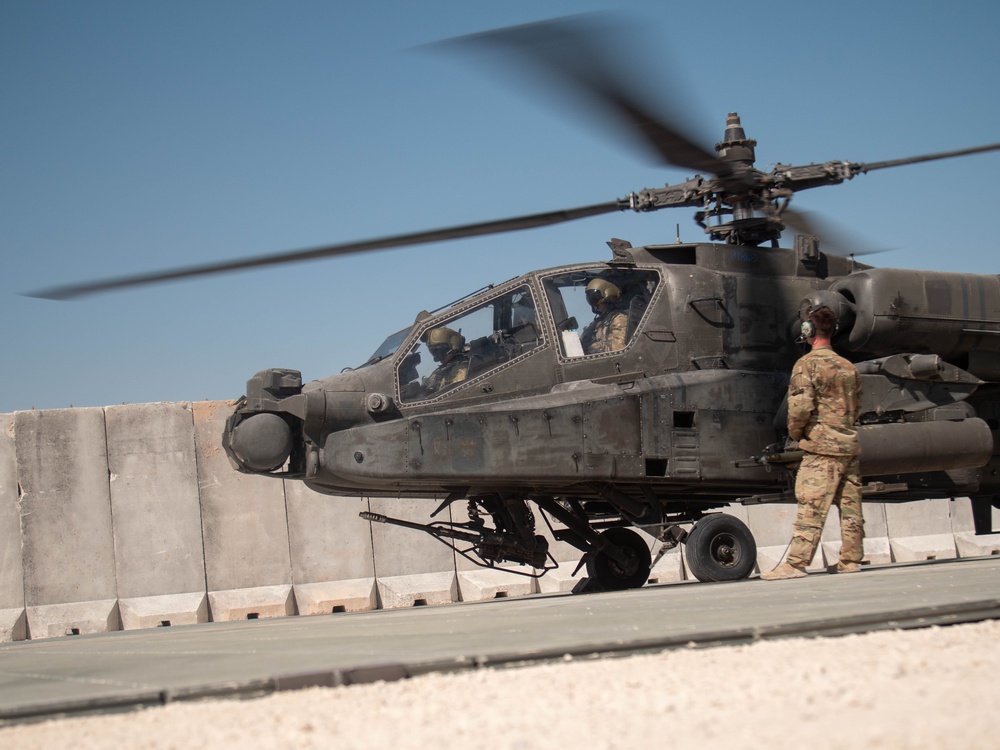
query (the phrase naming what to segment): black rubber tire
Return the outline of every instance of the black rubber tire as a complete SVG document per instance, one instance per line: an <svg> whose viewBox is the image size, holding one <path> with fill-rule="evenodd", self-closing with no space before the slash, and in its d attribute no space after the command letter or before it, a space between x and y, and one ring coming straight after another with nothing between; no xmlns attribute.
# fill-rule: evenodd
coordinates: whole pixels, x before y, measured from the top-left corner
<svg viewBox="0 0 1000 750"><path fill-rule="evenodd" d="M605 590L622 590L641 587L648 581L651 564L651 552L642 536L629 528L621 527L611 527L600 534L611 544L625 549L631 559L631 563L624 569L604 552L599 552L587 562L588 577L594 580L599 587Z"/></svg>
<svg viewBox="0 0 1000 750"><path fill-rule="evenodd" d="M690 571L701 582L711 582L741 580L747 578L753 571L756 560L756 543L748 527L739 519L729 515L719 513L707 516L697 522L686 540L686 558Z"/></svg>

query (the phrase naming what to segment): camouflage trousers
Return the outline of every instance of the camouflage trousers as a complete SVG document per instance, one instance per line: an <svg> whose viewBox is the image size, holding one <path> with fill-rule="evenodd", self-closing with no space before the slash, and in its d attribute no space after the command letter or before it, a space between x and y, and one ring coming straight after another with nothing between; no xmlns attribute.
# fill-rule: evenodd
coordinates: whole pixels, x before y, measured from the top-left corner
<svg viewBox="0 0 1000 750"><path fill-rule="evenodd" d="M795 492L797 500L797 515L793 528L793 535L787 560L792 565L804 567L811 563L819 544L822 531L831 505L837 505L840 511L842 544L840 563L860 563L862 559L864 531L861 497L861 483L857 456L830 456L814 454L806 452L796 476Z"/></svg>

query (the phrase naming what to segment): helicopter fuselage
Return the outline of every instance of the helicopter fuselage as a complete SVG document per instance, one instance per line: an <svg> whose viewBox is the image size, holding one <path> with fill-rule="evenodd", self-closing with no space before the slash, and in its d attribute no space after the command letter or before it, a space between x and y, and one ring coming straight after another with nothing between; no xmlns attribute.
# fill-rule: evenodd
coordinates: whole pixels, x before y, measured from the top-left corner
<svg viewBox="0 0 1000 750"><path fill-rule="evenodd" d="M973 398L975 375L992 378L1000 367L1000 290L997 277L876 269L845 258L785 249L703 244L618 248L612 261L532 272L470 297L437 315L420 317L389 357L303 386L294 371L264 371L248 383L248 393L230 421L224 443L241 470L298 478L317 491L340 495L389 496L471 496L487 493L591 499L613 495L635 511L653 503L700 502L709 507L787 489L788 475L767 464L744 461L783 437L779 414L792 364L805 350L795 343L799 307L809 298L834 305L844 325L836 340L853 360L874 359L903 354L938 357L941 363L925 376L940 392L895 409L885 409L886 391L913 389L913 382L893 380L885 373L868 372L864 409L875 423L921 419L986 417L996 429L996 398ZM571 345L585 325L576 295L593 278L612 279L623 291L618 306L629 319L626 341L620 349L589 354ZM436 365L423 342L429 331L443 328L461 333L460 356L469 360L463 379L434 391L424 389ZM965 452L935 477L910 484L900 498L979 490L983 472L968 470ZM250 430L258 414L267 414L271 429L282 431L281 447L253 456L266 425ZM939 382L947 362L972 378L962 386ZM970 439L982 457L982 426ZM879 465L869 462L868 476L880 476Z"/></svg>
<svg viewBox="0 0 1000 750"><path fill-rule="evenodd" d="M826 305L836 312L840 327L833 341L857 364L863 384L860 467L868 499L891 501L969 495L977 519L988 519L1000 488L996 439L1000 418L1000 395L990 380L1000 379L1000 280L996 277L872 268L841 257L823 255L808 238L792 250L711 244L634 247L612 240L613 260L532 272L466 298L436 315L421 313L411 327L389 337L368 364L304 385L297 370L264 370L253 377L227 424L222 443L238 470L303 481L309 488L332 495L436 498L442 507L465 500L465 516L423 524L365 511L363 518L426 531L475 563L489 568L504 562L530 566L538 576L555 566L546 536L537 533L532 503L546 516L555 538L581 549L588 573L601 587L626 588L642 585L652 564L647 541L629 525L654 533L666 548L685 542L690 569L700 581L747 578L755 563L755 542L747 526L731 515L712 513L732 502L794 502L794 468L802 453L786 447L783 408L790 370L804 349L796 343L801 309Z"/></svg>

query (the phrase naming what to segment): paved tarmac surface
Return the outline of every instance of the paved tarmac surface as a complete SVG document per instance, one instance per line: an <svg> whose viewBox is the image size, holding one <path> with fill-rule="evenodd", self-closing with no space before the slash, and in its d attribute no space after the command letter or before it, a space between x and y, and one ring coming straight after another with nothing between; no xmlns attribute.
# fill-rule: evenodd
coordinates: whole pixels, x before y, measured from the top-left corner
<svg viewBox="0 0 1000 750"><path fill-rule="evenodd" d="M212 696L254 695L312 685L338 685L543 659L664 649L693 642L704 645L796 635L829 635L883 628L912 627L1000 618L1000 561L997 557L932 563L884 566L849 575L813 574L804 579L775 582L752 580L724 584L672 583L624 592L546 596L411 609L187 626L0 644L0 723L78 712L111 710Z"/></svg>

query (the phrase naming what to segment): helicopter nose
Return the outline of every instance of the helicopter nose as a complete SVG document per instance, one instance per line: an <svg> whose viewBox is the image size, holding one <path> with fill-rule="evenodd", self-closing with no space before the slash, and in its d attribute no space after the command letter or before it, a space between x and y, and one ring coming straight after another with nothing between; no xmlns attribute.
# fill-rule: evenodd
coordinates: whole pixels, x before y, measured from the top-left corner
<svg viewBox="0 0 1000 750"><path fill-rule="evenodd" d="M247 468L256 471L269 471L282 466L289 457L293 448L293 438L291 428L286 420L274 413L257 413L240 422L232 431L231 440L232 449Z"/></svg>

